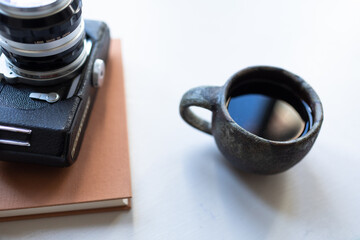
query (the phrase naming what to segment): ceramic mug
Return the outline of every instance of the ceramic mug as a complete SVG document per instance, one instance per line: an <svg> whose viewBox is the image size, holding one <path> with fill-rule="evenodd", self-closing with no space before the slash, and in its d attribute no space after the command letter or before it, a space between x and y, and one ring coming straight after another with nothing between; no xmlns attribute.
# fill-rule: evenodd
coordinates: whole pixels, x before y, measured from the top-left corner
<svg viewBox="0 0 360 240"><path fill-rule="evenodd" d="M323 119L323 111L321 102L315 91L301 78L283 69L266 66L256 66L247 68L236 73L222 87L204 86L191 89L183 95L180 105L180 114L185 121L192 126L206 133L213 135L219 149L228 161L241 171L263 174L273 174L282 172L290 168L300 161L311 149L319 133ZM304 122L302 130L291 138L280 138L271 139L270 135L254 133L235 120L235 115L229 113L231 102L239 96L251 99L254 95L271 99L270 105L266 105L265 112L280 108L280 113L262 114L267 116L260 121L266 120L266 132L282 131L288 124L285 120L290 118L282 112L286 108L278 104L278 100L294 108ZM212 119L211 123L197 116L189 107L194 106L201 107L212 111ZM240 117L247 118L253 110L252 106L253 102L245 102L240 109ZM241 114L242 108L250 109L250 113ZM279 124L273 119L280 119L283 125ZM255 121L251 120L249 126Z"/></svg>

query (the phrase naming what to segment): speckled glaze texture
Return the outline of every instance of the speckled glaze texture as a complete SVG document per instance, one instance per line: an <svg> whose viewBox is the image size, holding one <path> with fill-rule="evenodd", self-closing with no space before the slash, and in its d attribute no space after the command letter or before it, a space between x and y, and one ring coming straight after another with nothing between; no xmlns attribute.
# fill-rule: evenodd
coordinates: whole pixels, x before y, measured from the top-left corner
<svg viewBox="0 0 360 240"><path fill-rule="evenodd" d="M229 162L239 170L252 173L265 174L273 174L282 172L290 168L300 161L311 149L319 133L323 119L323 111L321 102L315 91L301 78L285 70L278 68L266 66L257 66L247 68L235 74L221 87L216 87L206 86L190 89L183 97L180 104L180 114L185 121L194 127L202 131L213 135L219 149ZM287 90L307 103L311 108L313 119L313 123L309 132L303 136L294 140L286 141L274 141L265 139L251 133L242 128L232 119L227 110L226 103L230 90L255 78L261 78L287 89ZM190 109L191 105L205 108L213 112L212 122L210 123L196 116Z"/></svg>

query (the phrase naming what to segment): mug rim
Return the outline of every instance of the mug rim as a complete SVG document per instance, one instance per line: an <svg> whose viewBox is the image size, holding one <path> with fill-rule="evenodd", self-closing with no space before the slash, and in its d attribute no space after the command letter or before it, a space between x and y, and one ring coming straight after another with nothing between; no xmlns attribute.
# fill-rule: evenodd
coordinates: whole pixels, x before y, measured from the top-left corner
<svg viewBox="0 0 360 240"><path fill-rule="evenodd" d="M237 72L233 75L229 79L222 88L222 93L220 96L220 107L227 121L231 122L234 127L235 127L241 132L254 140L269 143L276 145L287 145L301 142L305 141L313 135L318 133L320 129L323 119L323 110L322 105L320 99L313 88L304 80L300 77L284 69L276 67L263 65L265 66L256 66L248 67L244 69ZM279 141L267 139L257 135L245 129L235 122L231 116L226 106L227 97L231 88L236 81L239 81L239 77L247 76L245 75L249 74L257 71L270 72L277 72L282 74L286 77L288 85L284 87L293 89L294 86L298 87L302 94L306 94L307 99L308 101L300 97L303 100L308 104L311 109L311 113L313 117L313 123L310 129L306 134L295 139L288 140L284 141ZM291 88L290 83L292 86Z"/></svg>

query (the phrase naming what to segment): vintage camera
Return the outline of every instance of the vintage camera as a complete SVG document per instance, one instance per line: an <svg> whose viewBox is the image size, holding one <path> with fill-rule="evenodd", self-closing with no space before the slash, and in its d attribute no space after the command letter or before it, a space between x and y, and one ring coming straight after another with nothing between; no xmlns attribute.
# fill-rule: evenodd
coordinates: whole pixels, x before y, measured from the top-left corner
<svg viewBox="0 0 360 240"><path fill-rule="evenodd" d="M5 161L33 163L62 167L71 165L77 157L90 113L96 96L97 90L103 82L110 38L108 26L103 22L86 20L82 19L82 0L0 0L0 43L1 47L0 66L0 160Z"/></svg>

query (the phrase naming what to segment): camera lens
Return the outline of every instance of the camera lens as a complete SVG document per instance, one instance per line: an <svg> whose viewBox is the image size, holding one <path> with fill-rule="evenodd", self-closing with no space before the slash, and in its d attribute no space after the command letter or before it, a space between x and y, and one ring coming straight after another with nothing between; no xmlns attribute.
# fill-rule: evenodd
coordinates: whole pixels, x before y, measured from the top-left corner
<svg viewBox="0 0 360 240"><path fill-rule="evenodd" d="M3 52L6 57L5 61L9 68L16 74L23 78L31 80L27 82L49 82L49 80L62 79L78 70L86 60L87 53L85 46L85 28L81 10L82 4L82 0L0 0L0 43Z"/></svg>

